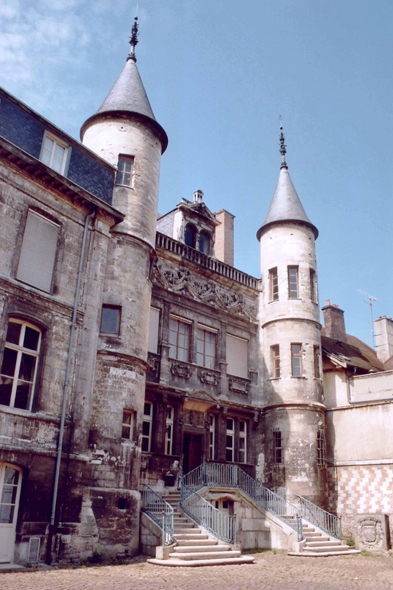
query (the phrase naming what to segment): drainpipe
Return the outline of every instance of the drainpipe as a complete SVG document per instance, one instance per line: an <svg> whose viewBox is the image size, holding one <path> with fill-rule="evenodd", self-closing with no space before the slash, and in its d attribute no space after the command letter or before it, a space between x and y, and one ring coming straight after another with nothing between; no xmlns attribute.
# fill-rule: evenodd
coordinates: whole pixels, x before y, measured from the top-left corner
<svg viewBox="0 0 393 590"><path fill-rule="evenodd" d="M58 441L56 465L53 494L51 518L50 523L51 533L48 542L49 546L48 551L50 555L50 548L55 520L59 481L61 460L63 442L68 388L75 331L82 273L86 247L87 236L90 219L95 216L96 212L92 211L85 219L82 247L78 273L73 312L66 370L65 379L63 389L63 398L59 437Z"/></svg>

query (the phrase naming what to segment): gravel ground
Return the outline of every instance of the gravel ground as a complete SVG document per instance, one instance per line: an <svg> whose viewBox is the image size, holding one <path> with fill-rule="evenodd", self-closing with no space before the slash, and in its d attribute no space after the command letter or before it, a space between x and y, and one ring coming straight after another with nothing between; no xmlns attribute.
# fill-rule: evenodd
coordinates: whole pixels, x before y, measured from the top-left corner
<svg viewBox="0 0 393 590"><path fill-rule="evenodd" d="M0 590L165 590L253 590L258 589L275 590L281 588L287 590L329 590L338 589L387 590L393 588L393 557L385 556L366 556L362 555L321 558L308 558L290 557L285 554L266 552L262 552L254 555L255 563L251 565L211 566L196 568L174 568L157 566L146 563L141 557L126 565L90 567L84 567L73 569L52 569L37 571L20 571L0 574Z"/></svg>

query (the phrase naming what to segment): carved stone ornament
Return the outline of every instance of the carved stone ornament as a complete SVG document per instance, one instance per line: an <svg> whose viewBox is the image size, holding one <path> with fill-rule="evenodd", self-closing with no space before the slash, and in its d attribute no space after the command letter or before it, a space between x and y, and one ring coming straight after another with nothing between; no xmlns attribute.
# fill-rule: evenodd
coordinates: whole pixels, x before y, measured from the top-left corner
<svg viewBox="0 0 393 590"><path fill-rule="evenodd" d="M219 309L223 309L237 314L244 317L253 322L257 321L255 306L248 304L243 293L234 290L224 289L218 286L213 280L201 281L186 268L180 266L172 268L161 262L156 262L153 269L153 282L157 285L162 287L168 290L188 296L195 300L201 301Z"/></svg>
<svg viewBox="0 0 393 590"><path fill-rule="evenodd" d="M189 379L191 376L191 369L189 365L185 363L173 361L171 365L171 374L175 377L177 377L185 379Z"/></svg>
<svg viewBox="0 0 393 590"><path fill-rule="evenodd" d="M217 387L219 383L219 376L218 374L211 371L205 370L199 370L198 373L199 380L204 384L211 385L215 387Z"/></svg>
<svg viewBox="0 0 393 590"><path fill-rule="evenodd" d="M238 378L236 378L230 377L228 381L228 386L230 391L244 395L248 395L250 388L250 384L248 381Z"/></svg>
<svg viewBox="0 0 393 590"><path fill-rule="evenodd" d="M359 541L362 544L367 548L371 549L378 550L382 549L382 545L384 537L383 528L381 520L377 517L368 516L362 519L359 519L357 524Z"/></svg>

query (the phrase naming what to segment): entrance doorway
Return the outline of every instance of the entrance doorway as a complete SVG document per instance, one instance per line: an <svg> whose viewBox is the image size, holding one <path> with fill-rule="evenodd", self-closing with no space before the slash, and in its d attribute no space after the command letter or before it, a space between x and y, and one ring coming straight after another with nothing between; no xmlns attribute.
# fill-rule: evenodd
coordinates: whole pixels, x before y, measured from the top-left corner
<svg viewBox="0 0 393 590"><path fill-rule="evenodd" d="M0 563L5 563L12 562L14 557L15 532L18 510L21 484L22 476L21 469L13 465L5 463L0 463Z"/></svg>
<svg viewBox="0 0 393 590"><path fill-rule="evenodd" d="M185 433L183 440L183 474L185 474L199 466L202 462L203 458L203 435Z"/></svg>

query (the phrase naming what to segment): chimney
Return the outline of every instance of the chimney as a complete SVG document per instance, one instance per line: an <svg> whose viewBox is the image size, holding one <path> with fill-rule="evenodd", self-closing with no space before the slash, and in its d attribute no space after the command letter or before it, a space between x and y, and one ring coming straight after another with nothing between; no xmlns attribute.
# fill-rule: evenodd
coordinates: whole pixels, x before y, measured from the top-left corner
<svg viewBox="0 0 393 590"><path fill-rule="evenodd" d="M215 214L216 220L221 224L215 227L215 257L219 260L231 266L234 266L234 220L235 216L222 208L218 213Z"/></svg>
<svg viewBox="0 0 393 590"><path fill-rule="evenodd" d="M325 332L326 336L345 342L347 341L344 316L344 311L339 308L338 305L330 303L330 300L326 300L326 305L322 309L324 318Z"/></svg>
<svg viewBox="0 0 393 590"><path fill-rule="evenodd" d="M374 324L375 332L376 352L378 359L383 363L393 355L393 323L392 318L387 318L386 316L382 316L375 320Z"/></svg>

